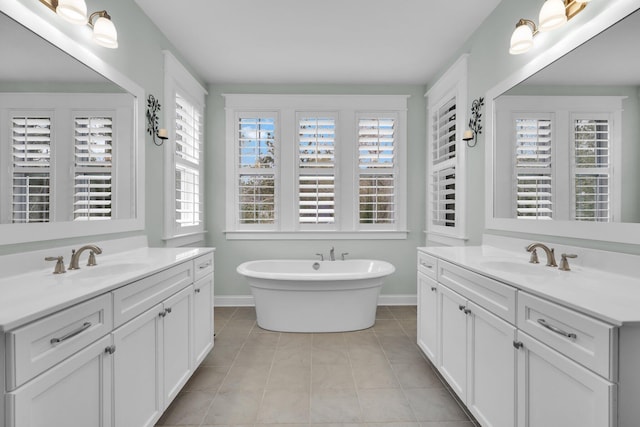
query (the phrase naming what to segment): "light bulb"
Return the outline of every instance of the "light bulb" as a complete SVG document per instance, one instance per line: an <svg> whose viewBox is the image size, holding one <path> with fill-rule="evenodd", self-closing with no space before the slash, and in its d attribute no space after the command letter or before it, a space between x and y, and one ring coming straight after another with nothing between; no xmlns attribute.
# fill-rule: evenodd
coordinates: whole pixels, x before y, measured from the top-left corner
<svg viewBox="0 0 640 427"><path fill-rule="evenodd" d="M61 17L67 21L73 24L79 25L83 25L87 23L87 8L86 4L84 0L59 0L56 9L56 13Z"/></svg>
<svg viewBox="0 0 640 427"><path fill-rule="evenodd" d="M531 49L533 46L533 31L531 27L525 23L519 23L516 27L511 36L509 54L516 55L524 53Z"/></svg>
<svg viewBox="0 0 640 427"><path fill-rule="evenodd" d="M98 44L104 47L114 49L118 47L117 35L117 31L112 21L106 17L100 15L93 25L93 40Z"/></svg>
<svg viewBox="0 0 640 427"><path fill-rule="evenodd" d="M566 10L563 0L546 0L540 11L539 18L539 29L541 32L550 31L560 27L567 22Z"/></svg>

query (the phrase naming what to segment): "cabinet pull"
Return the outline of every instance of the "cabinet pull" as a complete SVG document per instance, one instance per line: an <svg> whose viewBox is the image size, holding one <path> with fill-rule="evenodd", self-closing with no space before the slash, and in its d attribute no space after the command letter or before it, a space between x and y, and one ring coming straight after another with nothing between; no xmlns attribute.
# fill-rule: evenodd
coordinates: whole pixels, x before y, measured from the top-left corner
<svg viewBox="0 0 640 427"><path fill-rule="evenodd" d="M165 311L161 311L158 315L161 317L165 317L167 314L166 309Z"/></svg>
<svg viewBox="0 0 640 427"><path fill-rule="evenodd" d="M437 289L436 287L431 287L431 291L435 292Z"/></svg>
<svg viewBox="0 0 640 427"><path fill-rule="evenodd" d="M92 322L86 322L76 330L70 332L63 336L58 338L51 338L50 343L54 345L64 341L73 337L81 333L86 330L92 326Z"/></svg>
<svg viewBox="0 0 640 427"><path fill-rule="evenodd" d="M523 347L523 343L518 341L513 341L513 346L515 349L519 349Z"/></svg>
<svg viewBox="0 0 640 427"><path fill-rule="evenodd" d="M459 305L459 310L461 311L463 311L467 308L463 305Z"/></svg>
<svg viewBox="0 0 640 427"><path fill-rule="evenodd" d="M424 267L429 268L427 269L432 269L433 267L432 265L428 265L426 262L422 261L419 263Z"/></svg>
<svg viewBox="0 0 640 427"><path fill-rule="evenodd" d="M165 309L165 312L168 314L170 314L172 311L173 310L169 307Z"/></svg>
<svg viewBox="0 0 640 427"><path fill-rule="evenodd" d="M200 293L201 291L201 289L199 288L195 288L194 291L194 293Z"/></svg>
<svg viewBox="0 0 640 427"><path fill-rule="evenodd" d="M114 345L112 345L105 348L105 353L107 354L111 354L115 353L116 349L116 346Z"/></svg>
<svg viewBox="0 0 640 427"><path fill-rule="evenodd" d="M466 315L467 313L467 315L471 313L471 310L467 308L466 308L463 310Z"/></svg>
<svg viewBox="0 0 640 427"><path fill-rule="evenodd" d="M198 269L204 269L211 265L211 262L206 262L208 263L202 264L198 267L200 268Z"/></svg>
<svg viewBox="0 0 640 427"><path fill-rule="evenodd" d="M576 339L577 337L578 336L574 333L569 333L565 331L546 322L546 320L541 318L537 320L538 323L544 327L558 334L571 339Z"/></svg>

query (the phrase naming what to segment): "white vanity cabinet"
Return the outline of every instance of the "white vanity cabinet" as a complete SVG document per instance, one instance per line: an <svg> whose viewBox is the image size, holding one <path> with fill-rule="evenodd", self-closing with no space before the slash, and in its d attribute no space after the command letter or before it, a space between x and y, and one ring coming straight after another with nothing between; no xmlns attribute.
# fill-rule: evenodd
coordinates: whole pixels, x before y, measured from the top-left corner
<svg viewBox="0 0 640 427"><path fill-rule="evenodd" d="M436 281L436 269L437 261L435 258L423 253L419 253L418 258L417 291L418 305L423 310L418 310L417 317L417 343L421 349L434 365L438 364L437 354L438 341L438 285Z"/></svg>
<svg viewBox="0 0 640 427"><path fill-rule="evenodd" d="M438 266L439 288L438 306L439 314L439 363L436 365L442 375L477 419L486 427L506 427L514 425L516 400L514 395L515 357L513 344L516 327L488 311L474 301L481 301L487 305L493 305L497 299L511 301L512 307L503 306L502 314L515 312L515 300L502 285L465 271L460 271L458 267L439 261ZM442 283L455 283L457 287L464 295L451 289ZM486 292L478 291L485 287Z"/></svg>
<svg viewBox="0 0 640 427"><path fill-rule="evenodd" d="M42 426L87 427L152 427L188 380L197 367L213 347L213 252L192 258L167 256L169 265L137 280L116 286L93 298L6 331L0 344L0 361L3 365L0 377L4 390L4 400L0 410L0 427L38 427Z"/></svg>

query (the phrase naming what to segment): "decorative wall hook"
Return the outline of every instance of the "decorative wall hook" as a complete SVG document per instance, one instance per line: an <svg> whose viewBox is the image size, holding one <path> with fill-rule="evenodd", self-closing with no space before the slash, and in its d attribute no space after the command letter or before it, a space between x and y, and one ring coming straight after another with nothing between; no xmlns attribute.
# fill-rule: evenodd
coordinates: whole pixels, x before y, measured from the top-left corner
<svg viewBox="0 0 640 427"><path fill-rule="evenodd" d="M147 109L146 113L147 121L147 132L152 136L154 144L157 146L161 146L168 137L167 130L163 128L158 128L158 119L157 114L160 110L161 106L158 100L154 96L150 94L147 101ZM161 141L156 141L156 137L160 140Z"/></svg>
<svg viewBox="0 0 640 427"><path fill-rule="evenodd" d="M480 97L472 102L471 113L471 117L469 121L469 129L465 130L463 136L463 140L467 141L467 147L474 147L477 143L477 135L482 133L481 116L482 118L481 108L484 104L484 98ZM473 140L472 144L469 142Z"/></svg>

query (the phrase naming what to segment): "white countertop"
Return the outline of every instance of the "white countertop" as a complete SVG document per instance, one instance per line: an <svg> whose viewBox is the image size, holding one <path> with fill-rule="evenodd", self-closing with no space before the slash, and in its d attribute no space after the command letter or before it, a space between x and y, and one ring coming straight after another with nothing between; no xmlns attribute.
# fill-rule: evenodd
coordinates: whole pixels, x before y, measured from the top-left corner
<svg viewBox="0 0 640 427"><path fill-rule="evenodd" d="M63 274L53 275L54 262L31 273L8 276L0 279L0 331L9 330L65 308L112 290L180 263L214 251L214 248L149 248L145 247L110 255L100 255L96 256L98 266L86 267L86 255L82 255L81 270L68 271Z"/></svg>
<svg viewBox="0 0 640 427"><path fill-rule="evenodd" d="M577 263L571 264L572 271L567 272L545 266L546 257L543 251L538 251L540 264L530 264L527 252L519 253L487 245L483 246L453 247L422 247L417 249L423 252L489 277L535 295L545 298L617 326L627 323L640 322L640 278L584 267ZM518 271L507 271L500 266L504 264L514 265ZM559 264L560 255L556 255Z"/></svg>

